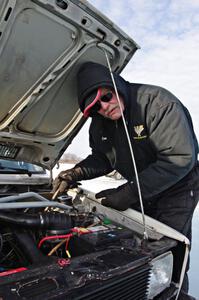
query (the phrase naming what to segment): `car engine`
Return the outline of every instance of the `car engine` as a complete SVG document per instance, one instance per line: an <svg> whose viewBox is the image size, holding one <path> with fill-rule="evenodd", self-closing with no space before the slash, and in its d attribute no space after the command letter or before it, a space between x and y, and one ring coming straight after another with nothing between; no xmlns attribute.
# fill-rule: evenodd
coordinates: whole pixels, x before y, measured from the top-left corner
<svg viewBox="0 0 199 300"><path fill-rule="evenodd" d="M137 299L148 299L150 277L152 268L151 259L163 252L167 251L175 245L175 241L162 240L161 242L153 241L145 245L141 236L130 229L116 223L97 211L94 206L85 205L82 200L85 196L81 190L73 197L66 195L58 197L56 201L48 200L49 195L42 196L33 192L29 192L0 198L0 222L1 226L0 233L0 298L5 299L101 299L106 295L106 299L121 299Z"/></svg>
<svg viewBox="0 0 199 300"><path fill-rule="evenodd" d="M47 201L41 202L39 198L34 199L34 193L25 193L23 196L23 202L19 202L20 196L15 199L18 201L6 202L9 209L1 210L0 215L1 230L0 235L0 276L15 273L18 268L26 268L33 263L40 263L43 258L52 256L53 257L68 259L99 250L104 250L111 244L118 244L121 239L133 237L133 233L129 229L123 228L114 224L107 219L93 211L86 211L86 208L77 203L73 206L72 197L68 196L64 196L58 197L58 201L64 208L46 206L52 204ZM45 203L44 207L31 207L35 204L41 204ZM19 208L22 203L25 208ZM14 203L16 208L12 207ZM1 206L5 204L1 202ZM7 200L10 200L8 196Z"/></svg>

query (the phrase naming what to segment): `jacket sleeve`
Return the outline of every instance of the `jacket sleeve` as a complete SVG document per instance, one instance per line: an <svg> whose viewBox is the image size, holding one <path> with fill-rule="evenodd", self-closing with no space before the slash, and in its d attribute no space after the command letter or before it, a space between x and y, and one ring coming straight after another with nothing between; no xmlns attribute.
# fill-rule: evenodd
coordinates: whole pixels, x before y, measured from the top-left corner
<svg viewBox="0 0 199 300"><path fill-rule="evenodd" d="M84 179L90 179L105 175L113 171L113 166L112 168L111 161L112 151L111 149L106 151L100 151L100 148L98 138L98 132L96 131L93 132L92 128L90 125L89 136L89 143L90 147L92 150L92 154L90 155L85 159L76 165L77 166L81 167L82 170L84 174Z"/></svg>
<svg viewBox="0 0 199 300"><path fill-rule="evenodd" d="M182 179L194 166L196 159L196 140L194 140L195 135L188 120L182 105L179 103L174 101L155 109L153 114L150 114L150 119L148 119L149 138L156 153L156 161L152 163L145 169L139 173L139 177L143 199L150 198L164 191Z"/></svg>
<svg viewBox="0 0 199 300"><path fill-rule="evenodd" d="M89 179L95 178L109 173L113 170L106 156L99 152L95 151L93 151L91 155L90 155L75 166L81 167L82 170L84 175L84 180Z"/></svg>

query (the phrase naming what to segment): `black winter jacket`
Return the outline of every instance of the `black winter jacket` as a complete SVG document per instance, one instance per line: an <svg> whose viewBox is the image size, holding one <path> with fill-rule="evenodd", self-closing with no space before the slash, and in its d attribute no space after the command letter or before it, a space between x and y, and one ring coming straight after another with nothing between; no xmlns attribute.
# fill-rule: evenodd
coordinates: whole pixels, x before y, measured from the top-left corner
<svg viewBox="0 0 199 300"><path fill-rule="evenodd" d="M179 183L192 169L197 162L198 146L191 119L188 111L178 99L171 93L165 89L157 86L130 83L126 81L118 75L114 74L119 93L122 95L125 103L125 109L124 114L136 161L143 198L147 199L156 196ZM115 169L119 172L129 181L135 181L133 165L122 120L114 121L106 119L97 114L92 119L90 130L90 146L92 149L92 154L78 164L83 169L85 179L94 178L106 174ZM109 72L107 68L101 65L93 63L88 63L79 71L78 86L80 108L82 108L82 99L98 86L103 85L104 86L113 87Z"/></svg>

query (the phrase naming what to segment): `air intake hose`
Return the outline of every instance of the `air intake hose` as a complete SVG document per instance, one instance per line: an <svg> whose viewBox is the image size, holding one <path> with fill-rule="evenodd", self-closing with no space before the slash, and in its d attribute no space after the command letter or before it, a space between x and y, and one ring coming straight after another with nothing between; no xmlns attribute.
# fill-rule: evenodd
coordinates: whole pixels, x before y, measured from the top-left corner
<svg viewBox="0 0 199 300"><path fill-rule="evenodd" d="M65 214L51 212L47 213L30 214L20 213L0 212L0 223L5 223L11 225L13 225L26 228L49 229L69 229L73 227L72 220L70 216Z"/></svg>

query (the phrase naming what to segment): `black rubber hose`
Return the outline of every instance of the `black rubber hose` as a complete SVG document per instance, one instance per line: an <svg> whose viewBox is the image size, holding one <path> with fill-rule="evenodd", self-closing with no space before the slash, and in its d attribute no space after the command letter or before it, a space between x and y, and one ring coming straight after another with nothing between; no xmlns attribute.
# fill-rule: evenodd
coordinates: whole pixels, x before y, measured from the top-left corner
<svg viewBox="0 0 199 300"><path fill-rule="evenodd" d="M72 220L70 216L62 213L56 213L52 212L46 213L30 214L26 213L0 212L0 223L5 223L10 225L14 225L26 228L48 229L69 229L73 227Z"/></svg>
<svg viewBox="0 0 199 300"><path fill-rule="evenodd" d="M30 263L33 264L41 264L41 262L44 262L49 260L49 257L44 256L40 250L38 249L34 240L30 234L24 231L20 230L14 230L14 234L17 241L21 247L25 256Z"/></svg>

